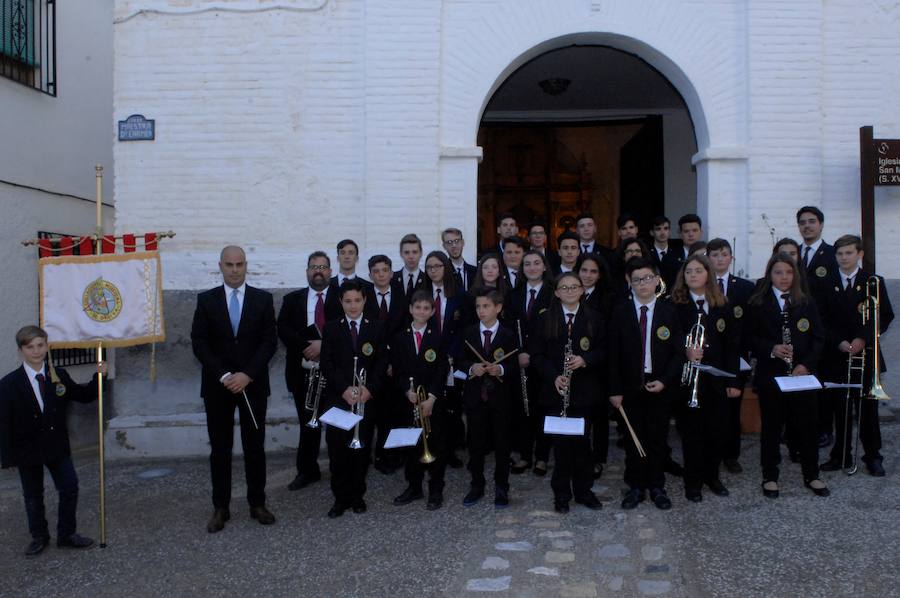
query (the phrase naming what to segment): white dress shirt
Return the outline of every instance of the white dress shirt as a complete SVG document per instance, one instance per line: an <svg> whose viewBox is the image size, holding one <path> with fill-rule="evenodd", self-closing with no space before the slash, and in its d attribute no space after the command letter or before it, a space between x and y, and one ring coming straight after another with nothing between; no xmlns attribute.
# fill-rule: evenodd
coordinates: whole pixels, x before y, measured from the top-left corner
<svg viewBox="0 0 900 598"><path fill-rule="evenodd" d="M317 294L321 292L322 296L323 304L327 301L327 294L330 286L326 286L322 291L317 291L311 287L309 287L307 301L307 325L310 326L315 324L315 310L318 299Z"/></svg>
<svg viewBox="0 0 900 598"><path fill-rule="evenodd" d="M690 291L690 295L693 301L695 308L698 307L697 303L700 299L704 301L703 308L705 314L709 315L709 304L704 295L697 295Z"/></svg>
<svg viewBox="0 0 900 598"><path fill-rule="evenodd" d="M647 309L647 324L646 337L644 351L645 356L644 365L644 373L652 373L651 341L653 332L652 327L656 298L653 298L650 303L646 304ZM633 301L636 312L637 321L640 322L641 308L644 304L640 303L635 297Z"/></svg>
<svg viewBox="0 0 900 598"><path fill-rule="evenodd" d="M29 364L23 362L23 366L25 370L26 374L29 378L35 397L42 413L44 410L44 403L41 394L39 384L36 378L37 374L43 374L45 378L44 385L45 383L45 389L49 389L49 385L50 381L48 376L45 371L45 366L39 371L32 369Z"/></svg>

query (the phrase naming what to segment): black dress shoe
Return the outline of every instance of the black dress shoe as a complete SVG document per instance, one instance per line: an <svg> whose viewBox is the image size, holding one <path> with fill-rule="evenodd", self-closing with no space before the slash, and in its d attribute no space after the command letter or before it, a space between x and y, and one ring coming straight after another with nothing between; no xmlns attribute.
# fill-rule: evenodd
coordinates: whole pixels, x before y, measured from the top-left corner
<svg viewBox="0 0 900 598"><path fill-rule="evenodd" d="M351 507L354 514L361 514L367 512L367 505L365 501L361 498L354 501Z"/></svg>
<svg viewBox="0 0 900 598"><path fill-rule="evenodd" d="M818 444L818 448L825 448L833 443L833 435L829 433L823 433L819 435Z"/></svg>
<svg viewBox="0 0 900 598"><path fill-rule="evenodd" d="M685 498L690 501L697 503L702 502L703 498L701 488L685 488Z"/></svg>
<svg viewBox="0 0 900 598"><path fill-rule="evenodd" d="M463 500L463 505L467 507L475 505L484 495L484 488L480 486L476 486L472 485Z"/></svg>
<svg viewBox="0 0 900 598"><path fill-rule="evenodd" d="M555 512L562 514L567 514L570 510L568 501L558 500L554 500L554 508Z"/></svg>
<svg viewBox="0 0 900 598"><path fill-rule="evenodd" d="M511 464L510 469L510 473L515 474L521 474L528 470L531 466L531 463L523 460Z"/></svg>
<svg viewBox="0 0 900 598"><path fill-rule="evenodd" d="M57 538L57 547L64 548L70 548L81 549L93 546L94 540L90 538L84 537L76 533L74 533L66 538Z"/></svg>
<svg viewBox="0 0 900 598"><path fill-rule="evenodd" d="M621 508L628 510L636 508L640 502L644 501L646 497L645 492L642 490L633 488L628 491L621 504Z"/></svg>
<svg viewBox="0 0 900 598"><path fill-rule="evenodd" d="M207 525L207 531L210 533L215 533L220 531L225 528L225 524L230 518L230 511L226 508L222 509L216 508L213 514Z"/></svg>
<svg viewBox="0 0 900 598"><path fill-rule="evenodd" d="M424 498L424 495L421 488L415 488L412 486L408 486L401 494L393 499L393 504L397 506L405 505L417 500Z"/></svg>
<svg viewBox="0 0 900 598"><path fill-rule="evenodd" d="M676 477L683 477L684 474L684 470L682 465L671 459L669 459L664 467L664 472Z"/></svg>
<svg viewBox="0 0 900 598"><path fill-rule="evenodd" d="M598 510L602 509L602 504L592 492L583 496L575 498L575 502L584 506L592 510Z"/></svg>
<svg viewBox="0 0 900 598"><path fill-rule="evenodd" d="M454 453L452 453L447 462L448 466L454 469L458 469L463 467L463 461Z"/></svg>
<svg viewBox="0 0 900 598"><path fill-rule="evenodd" d="M882 458L875 459L869 460L864 459L868 473L875 477L885 477L886 473L882 463Z"/></svg>
<svg viewBox="0 0 900 598"><path fill-rule="evenodd" d="M827 487L822 481L818 479L806 481L805 480L804 485L812 491L816 496L825 497L830 496L830 491Z"/></svg>
<svg viewBox="0 0 900 598"><path fill-rule="evenodd" d="M328 518L334 519L342 516L346 509L344 505L339 502L335 502L330 509L327 514Z"/></svg>
<svg viewBox="0 0 900 598"><path fill-rule="evenodd" d="M706 482L707 487L716 495L722 497L729 496L730 493L720 480L716 479L717 480L710 480Z"/></svg>
<svg viewBox="0 0 900 598"><path fill-rule="evenodd" d="M840 461L830 458L829 460L821 464L819 468L822 471L830 472L835 471L842 469ZM847 463L852 463L852 460L848 460Z"/></svg>
<svg viewBox="0 0 900 598"><path fill-rule="evenodd" d="M293 491L299 490L321 479L321 474L312 475L302 474L298 474L288 486L288 490Z"/></svg>
<svg viewBox="0 0 900 598"><path fill-rule="evenodd" d="M43 538L36 538L31 541L27 547L24 554L28 557L34 557L42 553L44 549L48 546L50 539L48 536Z"/></svg>
<svg viewBox="0 0 900 598"><path fill-rule="evenodd" d="M434 511L438 510L442 507L443 501L443 496L441 492L433 492L429 494L428 499L426 505L426 510L430 511Z"/></svg>
<svg viewBox="0 0 900 598"><path fill-rule="evenodd" d="M775 499L779 497L779 490L777 482L773 480L767 480L762 483L762 487L763 493L766 498Z"/></svg>
<svg viewBox="0 0 900 598"><path fill-rule="evenodd" d="M593 479L598 479L602 476L603 470L603 464L601 463L597 463L594 465L593 472Z"/></svg>
<svg viewBox="0 0 900 598"><path fill-rule="evenodd" d="M533 474L539 477L544 477L547 473L547 463L544 461L536 461L533 469L532 470Z"/></svg>
<svg viewBox="0 0 900 598"><path fill-rule="evenodd" d="M256 519L261 525L270 525L275 523L275 516L264 506L250 507L250 515L252 519Z"/></svg>
<svg viewBox="0 0 900 598"><path fill-rule="evenodd" d="M723 464L725 468L729 473L734 474L743 473L743 468L740 463L736 460L732 459L724 460Z"/></svg>
<svg viewBox="0 0 900 598"><path fill-rule="evenodd" d="M500 488L496 488L494 502L495 508L499 509L503 509L509 506L509 500L508 491Z"/></svg>
<svg viewBox="0 0 900 598"><path fill-rule="evenodd" d="M651 489L651 499L656 507L661 510L668 510L673 506L664 489Z"/></svg>

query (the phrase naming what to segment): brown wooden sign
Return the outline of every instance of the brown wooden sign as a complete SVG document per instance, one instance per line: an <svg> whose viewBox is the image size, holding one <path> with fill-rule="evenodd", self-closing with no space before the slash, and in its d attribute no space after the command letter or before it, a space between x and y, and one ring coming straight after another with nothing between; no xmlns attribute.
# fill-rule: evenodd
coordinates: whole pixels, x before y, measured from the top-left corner
<svg viewBox="0 0 900 598"><path fill-rule="evenodd" d="M874 165L875 170L874 183L875 186L900 186L900 139L873 139L874 151Z"/></svg>

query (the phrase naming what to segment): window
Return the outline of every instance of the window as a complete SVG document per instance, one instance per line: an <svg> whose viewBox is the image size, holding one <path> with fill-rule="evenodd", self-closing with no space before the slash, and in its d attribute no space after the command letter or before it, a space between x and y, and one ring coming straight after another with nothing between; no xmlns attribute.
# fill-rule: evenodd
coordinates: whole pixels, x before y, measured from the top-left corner
<svg viewBox="0 0 900 598"><path fill-rule="evenodd" d="M0 0L0 75L7 78L54 96L56 95L55 0Z"/></svg>

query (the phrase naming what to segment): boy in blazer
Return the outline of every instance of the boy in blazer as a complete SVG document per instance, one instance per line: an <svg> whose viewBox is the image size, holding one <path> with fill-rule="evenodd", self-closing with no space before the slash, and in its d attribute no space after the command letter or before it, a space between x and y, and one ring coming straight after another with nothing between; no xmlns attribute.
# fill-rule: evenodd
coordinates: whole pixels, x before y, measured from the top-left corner
<svg viewBox="0 0 900 598"><path fill-rule="evenodd" d="M377 405L370 400L382 390L388 363L388 348L381 322L364 317L365 294L361 283L351 280L344 283L338 291L344 314L342 318L325 324L320 365L326 378L327 406L348 410L358 403L365 404L363 420L358 424L362 448L356 449L349 447L354 435L354 429L346 431L334 426L327 426L326 437L330 461L331 487L335 501L328 513L329 519L338 517L351 507L354 513L364 513L368 508L363 498L366 490L365 479L371 453L372 429L376 416ZM353 386L354 377L364 369L366 374L365 385ZM354 373L354 358L356 358L356 370Z"/></svg>
<svg viewBox="0 0 900 598"><path fill-rule="evenodd" d="M659 281L659 273L655 263L645 258L633 258L627 263L625 272L634 296L621 302L613 309L609 330L609 385L610 401L614 408L623 407L638 438L647 453L645 458L640 457L633 442L626 440L625 482L630 488L622 503L622 509L632 509L645 499L647 490L656 507L663 510L671 508L671 502L666 493L664 467L668 457L667 439L671 406L668 394L679 382L683 360L684 336L674 305L656 297L655 291Z"/></svg>
<svg viewBox="0 0 900 598"><path fill-rule="evenodd" d="M456 367L469 375L464 390L463 401L468 427L469 470L471 475L471 486L462 503L466 506L473 506L483 497L485 489L484 463L490 437L493 441L495 460L495 508L505 508L509 505L510 427L512 388L518 381L517 361L513 358L505 359L507 355L517 350L518 345L515 333L500 324L499 317L503 307L503 293L499 290L482 288L475 293L475 310L480 323L467 327L463 335Z"/></svg>
<svg viewBox="0 0 900 598"><path fill-rule="evenodd" d="M72 462L66 420L68 401L87 403L97 398L97 373L87 385L76 384L64 369L55 369L44 362L48 351L47 332L36 326L25 326L16 333L16 341L23 364L0 380L0 459L2 468L17 468L20 476L29 529L32 539L25 552L28 557L38 556L49 543L50 535L44 507L44 467L50 472L59 495L57 547L88 548L94 541L76 533L76 514L78 494L78 479ZM105 362L101 372L107 372Z"/></svg>
<svg viewBox="0 0 900 598"><path fill-rule="evenodd" d="M440 337L430 322L434 313L434 306L431 293L423 288L413 294L409 311L413 321L408 327L394 336L391 345L390 360L396 387L394 396L400 397L398 410L402 415L401 425L414 424L417 398L415 390L422 386L428 397L422 406L423 416L430 418L430 432L427 439L430 451L436 460L428 465L419 462L425 446L422 437L417 446L406 450L405 475L408 486L392 503L399 506L408 504L424 497L422 489L425 470L429 471L427 510L438 510L443 504L444 473L446 468L445 433L446 403L444 393L448 372L448 364Z"/></svg>

